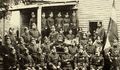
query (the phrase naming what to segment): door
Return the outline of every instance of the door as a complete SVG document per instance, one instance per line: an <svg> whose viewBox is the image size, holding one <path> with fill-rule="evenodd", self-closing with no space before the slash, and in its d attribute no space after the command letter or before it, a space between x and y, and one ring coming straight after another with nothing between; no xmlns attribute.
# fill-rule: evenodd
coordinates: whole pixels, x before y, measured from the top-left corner
<svg viewBox="0 0 120 70"><path fill-rule="evenodd" d="M97 23L99 22L89 22L89 30L92 36L93 36L94 32L95 30L96 32L97 27Z"/></svg>

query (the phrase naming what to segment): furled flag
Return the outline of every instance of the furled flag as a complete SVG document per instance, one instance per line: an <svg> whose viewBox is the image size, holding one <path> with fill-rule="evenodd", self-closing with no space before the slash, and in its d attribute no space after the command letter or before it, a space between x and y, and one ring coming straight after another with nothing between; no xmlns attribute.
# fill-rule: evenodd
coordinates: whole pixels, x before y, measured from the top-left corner
<svg viewBox="0 0 120 70"><path fill-rule="evenodd" d="M106 45L105 43L104 50L105 50L109 48L111 47L109 46L112 46L114 39L118 40L118 33L116 21L116 15L115 4L115 0L113 0L112 11L111 12L111 16L109 22L108 31L107 32Z"/></svg>

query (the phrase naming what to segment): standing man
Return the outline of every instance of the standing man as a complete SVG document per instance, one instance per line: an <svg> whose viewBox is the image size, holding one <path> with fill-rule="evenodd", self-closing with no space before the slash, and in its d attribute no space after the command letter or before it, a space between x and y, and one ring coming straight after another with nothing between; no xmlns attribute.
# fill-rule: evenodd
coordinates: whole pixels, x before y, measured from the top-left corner
<svg viewBox="0 0 120 70"><path fill-rule="evenodd" d="M33 13L32 11L30 20L29 25L30 30L32 27L33 22L34 23L38 23L37 22L36 16L34 12Z"/></svg>
<svg viewBox="0 0 120 70"><path fill-rule="evenodd" d="M76 13L77 12L73 11L71 19L70 27L72 28L74 36L75 35L77 34L78 23L79 23L77 18Z"/></svg>
<svg viewBox="0 0 120 70"><path fill-rule="evenodd" d="M50 35L48 34L48 30L47 19L44 17L46 16L44 12L43 12L41 20L41 23L42 27L41 25L42 29L42 35L43 39L44 37Z"/></svg>
<svg viewBox="0 0 120 70"><path fill-rule="evenodd" d="M63 20L63 27L64 33L65 35L69 32L68 31L70 24L70 19L68 13L67 14L66 12L65 17Z"/></svg>
<svg viewBox="0 0 120 70"><path fill-rule="evenodd" d="M106 37L105 39L106 35L105 30L102 26L102 22L99 22L97 25L96 33L100 38L101 39L103 44L105 44L105 41Z"/></svg>
<svg viewBox="0 0 120 70"><path fill-rule="evenodd" d="M57 31L61 30L59 29L63 27L63 19L60 11L55 19L55 26Z"/></svg>
<svg viewBox="0 0 120 70"><path fill-rule="evenodd" d="M54 21L53 16L53 12L51 12L47 20L47 22L49 29L53 28L51 27L54 26Z"/></svg>

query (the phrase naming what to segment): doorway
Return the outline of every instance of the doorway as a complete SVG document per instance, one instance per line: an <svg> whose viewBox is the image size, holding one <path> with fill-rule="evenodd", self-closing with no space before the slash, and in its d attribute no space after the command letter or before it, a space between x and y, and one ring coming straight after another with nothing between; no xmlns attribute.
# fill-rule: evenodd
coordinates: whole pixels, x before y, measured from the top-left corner
<svg viewBox="0 0 120 70"><path fill-rule="evenodd" d="M95 31L96 31L97 27L97 23L99 22L95 22L91 21L93 22L89 22L89 30L92 36L93 36Z"/></svg>

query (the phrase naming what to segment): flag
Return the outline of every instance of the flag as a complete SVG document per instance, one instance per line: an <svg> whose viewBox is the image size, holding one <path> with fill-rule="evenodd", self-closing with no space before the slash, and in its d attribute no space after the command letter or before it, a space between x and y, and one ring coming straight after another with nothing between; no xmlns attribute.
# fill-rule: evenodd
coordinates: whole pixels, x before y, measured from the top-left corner
<svg viewBox="0 0 120 70"><path fill-rule="evenodd" d="M116 15L115 4L115 0L113 0L113 2L111 14L108 27L107 34L106 43L104 47L104 49L105 51L108 47L109 49L111 45L112 46L114 39L118 40L118 31L116 21Z"/></svg>

